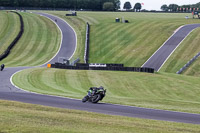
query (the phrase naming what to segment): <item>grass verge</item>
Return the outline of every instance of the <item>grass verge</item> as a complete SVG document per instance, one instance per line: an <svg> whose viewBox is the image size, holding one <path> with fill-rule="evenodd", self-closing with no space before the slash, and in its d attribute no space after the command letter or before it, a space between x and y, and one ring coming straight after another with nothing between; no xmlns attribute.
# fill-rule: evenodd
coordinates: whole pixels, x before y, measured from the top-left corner
<svg viewBox="0 0 200 133"><path fill-rule="evenodd" d="M186 124L180 123L168 122L151 120L132 118L125 117L100 114L74 110L62 109L55 108L29 104L0 100L0 132L5 133L19 133L17 132L23 133L27 132L32 133L53 133L57 132L62 133L85 133L92 132L103 133L107 132L112 133L128 133L132 132L149 133L161 133L159 132L166 133L189 133L187 132L193 133L200 132L200 128L199 125Z"/></svg>
<svg viewBox="0 0 200 133"><path fill-rule="evenodd" d="M23 89L35 92L46 94L63 96L81 99L86 95L86 91L92 86L104 86L107 91L107 96L103 99L104 102L143 107L159 109L171 110L176 111L196 113L200 113L200 86L198 77L182 76L174 74L163 73L153 74L144 73L128 72L99 71L72 70L53 69L39 68L34 69L28 69L20 72L14 75L13 80L14 84Z"/></svg>

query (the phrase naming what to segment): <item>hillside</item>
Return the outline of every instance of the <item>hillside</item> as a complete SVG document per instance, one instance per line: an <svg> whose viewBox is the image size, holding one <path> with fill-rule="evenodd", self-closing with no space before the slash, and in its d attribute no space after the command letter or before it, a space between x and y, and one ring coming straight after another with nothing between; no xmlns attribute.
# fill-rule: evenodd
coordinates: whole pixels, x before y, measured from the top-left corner
<svg viewBox="0 0 200 133"><path fill-rule="evenodd" d="M7 66L13 66L11 67L18 66L32 66L41 65L45 63L53 57L56 53L59 48L60 42L60 32L54 23L52 22L48 19L38 15L29 13L19 13L22 15L24 22L24 32L21 38L15 46L11 51L10 55L5 59L1 61L0 60L0 64L4 63ZM10 20L13 24L19 27L19 25L14 24L15 20ZM3 40L1 41L5 40L7 39L1 39Z"/></svg>

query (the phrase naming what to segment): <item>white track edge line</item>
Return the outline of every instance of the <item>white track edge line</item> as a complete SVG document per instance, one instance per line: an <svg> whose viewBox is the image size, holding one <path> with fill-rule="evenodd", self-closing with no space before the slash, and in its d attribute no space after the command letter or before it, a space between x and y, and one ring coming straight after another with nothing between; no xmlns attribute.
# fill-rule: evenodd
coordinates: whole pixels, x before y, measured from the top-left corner
<svg viewBox="0 0 200 133"><path fill-rule="evenodd" d="M55 22L51 19L46 16L40 15L41 16L42 16L50 20L55 24L56 24L56 25L60 31L61 35L60 45L58 50L56 54L48 61L45 63L41 65L39 65L39 67L43 66L55 58L58 54L61 48L63 39L63 35L62 31L59 26L58 26L56 22Z"/></svg>
<svg viewBox="0 0 200 133"><path fill-rule="evenodd" d="M77 34L72 26L66 21L64 19L54 15L46 13L43 13L51 16L53 16L60 19L66 23L73 31L75 33L76 41L75 39L76 44L75 49L72 55L69 59L70 60L74 55L77 49ZM51 19L46 16L43 16L49 19L57 25L57 26L60 30L60 31L62 34L61 42L60 47L61 49L61 45L63 40L63 35L62 31L59 26L58 26L56 22L55 22ZM53 58L52 56L52 59L51 59L45 63L42 65L44 65L52 60L54 57L57 56L58 52L59 54L60 49L59 49L56 55L55 54ZM42 66L41 64L40 66Z"/></svg>
<svg viewBox="0 0 200 133"><path fill-rule="evenodd" d="M141 67L142 67L154 56L157 52L158 51L167 43L167 41L171 39L174 35L175 34L183 27L186 25L184 25L179 27L178 27L172 35L159 47L153 54Z"/></svg>
<svg viewBox="0 0 200 133"><path fill-rule="evenodd" d="M64 19L57 16L51 14L45 13L46 14L56 17L62 20L66 23L67 23L70 28L71 26L71 28L75 34L76 38L76 44L75 49L72 55L69 59L71 59L74 55L77 49L77 34L72 26L66 21Z"/></svg>
<svg viewBox="0 0 200 133"><path fill-rule="evenodd" d="M43 17L47 18L56 24L59 29L61 33L61 40L60 47L56 54L55 56L54 54L54 57L44 64L43 65L35 66L31 66L34 67L40 67L51 61L59 52L61 47L63 36L62 30L60 28L57 24L58 23L56 23L51 19L46 16ZM19 89L25 91L23 92L28 92L37 94L41 95L45 95L46 94L42 94L38 93L25 90L17 86L13 83L12 79L14 75L26 69L29 69L27 68L23 69L18 71L13 74L12 75L10 78L10 81L13 86ZM52 15L53 16L63 20L65 22L69 25L74 32L76 37L76 47L71 57L69 58L71 59L75 53L77 46L77 35L74 29L64 20L63 19L56 16ZM47 95L49 96L53 96L55 95ZM57 97L62 97L60 96L55 96ZM72 98L67 98L70 99L74 99ZM65 98L67 97L63 97L61 98ZM75 99L73 100L77 100L79 99ZM47 14L50 15L52 14ZM43 16L42 14L41 16Z"/></svg>
<svg viewBox="0 0 200 133"><path fill-rule="evenodd" d="M12 81L14 75L24 70L25 69L21 70L20 70L16 72L11 76L10 81L12 85L18 89L23 91L26 92L39 95L46 96L50 96L55 97L64 98L76 100L80 101L80 99L71 98L67 97L61 96L52 95L39 93L31 91L25 90L19 87L13 83L13 79Z"/></svg>
<svg viewBox="0 0 200 133"><path fill-rule="evenodd" d="M30 93L39 95L44 96L49 96L61 98L67 99L78 100L76 101L81 101L81 99L77 99L68 97L61 96L51 95L43 94L35 92L25 90L21 88L20 88L13 83L12 80L13 76L18 73L24 70L21 70L16 72L11 76L11 80L10 81L13 86L23 91L28 92ZM119 106L125 107L136 108L143 109L152 110L159 111L172 112L184 114L199 115L200 115L200 114L193 113L181 112L175 111L165 110L159 109L147 108L143 107L131 106L127 105L115 104L110 103L100 102L102 103L114 105Z"/></svg>
<svg viewBox="0 0 200 133"><path fill-rule="evenodd" d="M170 57L180 45L187 37L187 36L197 28L200 28L198 27L195 28L188 33L185 37L176 47L170 54L163 63L160 67L157 72L159 72L159 71L162 67L167 61Z"/></svg>

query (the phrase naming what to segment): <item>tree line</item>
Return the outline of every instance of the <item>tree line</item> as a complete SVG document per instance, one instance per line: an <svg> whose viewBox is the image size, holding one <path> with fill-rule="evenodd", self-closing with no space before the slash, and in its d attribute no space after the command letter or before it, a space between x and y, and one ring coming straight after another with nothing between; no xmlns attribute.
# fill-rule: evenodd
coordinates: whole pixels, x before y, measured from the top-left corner
<svg viewBox="0 0 200 133"><path fill-rule="evenodd" d="M195 4L189 5L184 5L180 6L176 4L171 4L167 5L165 4L161 6L161 10L168 12L168 11L175 12L186 12L198 10L200 9L200 2Z"/></svg>
<svg viewBox="0 0 200 133"><path fill-rule="evenodd" d="M133 8L133 10L132 7L131 3L127 1L127 2L124 3L123 9L127 10L131 10L138 12L140 12L140 11L142 7L142 4L144 3L136 3Z"/></svg>
<svg viewBox="0 0 200 133"><path fill-rule="evenodd" d="M200 10L200 1L199 3L190 5L184 5L180 6L176 4L172 4L166 5L167 4L162 5L160 9L163 11L168 12L188 12L193 11ZM136 3L134 7L132 7L131 3L127 1L127 2L124 3L123 9L128 10L136 11L140 11L142 7L142 4L144 3ZM146 11L144 8L142 11Z"/></svg>
<svg viewBox="0 0 200 133"><path fill-rule="evenodd" d="M45 8L62 8L78 10L79 9L96 10L102 11L100 10L118 10L120 7L120 0L0 0L0 6L5 7L28 7Z"/></svg>

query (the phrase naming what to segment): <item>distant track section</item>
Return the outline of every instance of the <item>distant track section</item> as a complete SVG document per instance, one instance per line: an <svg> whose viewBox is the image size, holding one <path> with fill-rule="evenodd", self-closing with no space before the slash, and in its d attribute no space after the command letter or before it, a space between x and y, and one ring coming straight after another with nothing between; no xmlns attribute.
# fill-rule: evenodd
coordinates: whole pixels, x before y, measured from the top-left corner
<svg viewBox="0 0 200 133"><path fill-rule="evenodd" d="M74 54L76 50L77 41L77 37L75 32L71 26L70 25L69 26L67 22L60 18L56 16L44 13L35 12L35 13L50 19L52 21L59 27L61 32L62 32L62 39L61 46L59 51L60 52L56 54L55 57L52 58L51 61L47 62L50 64L53 63L58 62L58 58L61 57L65 57L63 58L68 59L70 60ZM46 62L45 66L47 64Z"/></svg>
<svg viewBox="0 0 200 133"><path fill-rule="evenodd" d="M155 71L159 71L160 69L171 55L175 50L188 35L195 29L199 27L200 27L200 24L190 24L181 27L158 49L142 66L143 67L154 68Z"/></svg>
<svg viewBox="0 0 200 133"><path fill-rule="evenodd" d="M21 37L24 31L24 24L22 16L17 12L10 11L14 13L15 13L19 16L20 20L20 30L17 36L13 41L8 47L0 56L0 61L7 57L9 55L10 51L15 45L19 40Z"/></svg>

